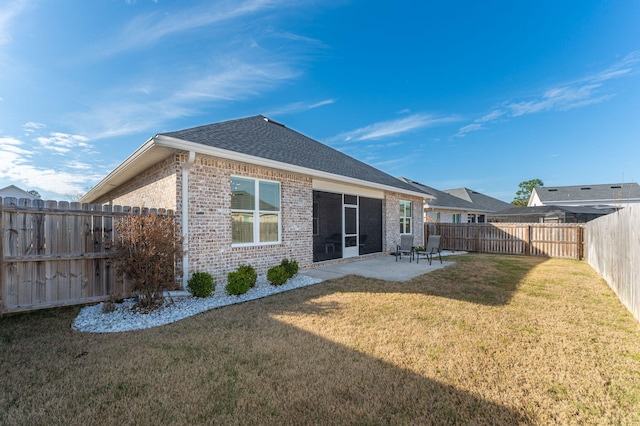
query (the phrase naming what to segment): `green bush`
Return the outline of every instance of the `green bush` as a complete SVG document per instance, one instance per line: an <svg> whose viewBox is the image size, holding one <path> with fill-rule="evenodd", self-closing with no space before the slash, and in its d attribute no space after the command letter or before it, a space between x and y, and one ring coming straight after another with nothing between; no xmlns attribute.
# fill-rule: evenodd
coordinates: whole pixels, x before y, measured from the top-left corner
<svg viewBox="0 0 640 426"><path fill-rule="evenodd" d="M227 278L228 283L225 288L228 294L233 295L240 295L246 293L251 288L255 286L257 278L257 274L254 268L249 265L241 265L237 271L228 273Z"/></svg>
<svg viewBox="0 0 640 426"><path fill-rule="evenodd" d="M257 274L255 270L252 266L248 265L242 265L238 268L238 272L244 275L244 277L248 280L250 284L250 288L251 288L255 287L257 279Z"/></svg>
<svg viewBox="0 0 640 426"><path fill-rule="evenodd" d="M291 278L292 277L298 272L299 268L297 261L293 260L291 260L284 258L281 263L280 266L284 268L287 274L287 278Z"/></svg>
<svg viewBox="0 0 640 426"><path fill-rule="evenodd" d="M279 266L275 266L269 269L267 273L267 278L270 283L275 286L281 285L285 283L289 277L286 268L280 265Z"/></svg>
<svg viewBox="0 0 640 426"><path fill-rule="evenodd" d="M187 282L187 287L193 296L198 297L207 297L214 291L215 285L213 278L209 273L205 272L195 272Z"/></svg>

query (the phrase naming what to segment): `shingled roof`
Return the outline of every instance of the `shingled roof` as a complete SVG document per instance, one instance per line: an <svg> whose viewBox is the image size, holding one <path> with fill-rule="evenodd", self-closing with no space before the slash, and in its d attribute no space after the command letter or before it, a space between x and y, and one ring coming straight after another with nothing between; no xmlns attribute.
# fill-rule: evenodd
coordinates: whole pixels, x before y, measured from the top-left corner
<svg viewBox="0 0 640 426"><path fill-rule="evenodd" d="M293 130L262 115L233 120L165 133L159 135L234 152L337 175L416 192L416 188L371 166Z"/></svg>
<svg viewBox="0 0 640 426"><path fill-rule="evenodd" d="M606 204L610 203L634 201L636 202L640 201L640 185L637 183L619 183L617 184L604 184L590 185L568 186L544 187L534 188L531 200L536 194L540 201L545 205L550 205L569 202L573 203L601 201Z"/></svg>
<svg viewBox="0 0 640 426"><path fill-rule="evenodd" d="M420 190L436 198L428 202L428 207L433 208L438 208L458 210L473 211L485 212L486 210L480 207L476 206L472 203L463 199L415 181L402 177L398 178Z"/></svg>
<svg viewBox="0 0 640 426"><path fill-rule="evenodd" d="M462 188L444 190L444 192L472 203L475 207L477 209L493 212L508 208L510 204L501 200L491 197L468 188Z"/></svg>

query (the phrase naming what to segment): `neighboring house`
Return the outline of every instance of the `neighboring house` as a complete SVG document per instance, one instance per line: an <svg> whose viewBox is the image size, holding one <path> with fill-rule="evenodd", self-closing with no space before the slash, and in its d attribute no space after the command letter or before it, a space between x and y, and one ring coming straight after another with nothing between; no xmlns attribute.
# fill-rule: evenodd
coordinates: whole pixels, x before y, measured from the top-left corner
<svg viewBox="0 0 640 426"><path fill-rule="evenodd" d="M511 204L473 190L468 188L457 188L455 189L444 190L444 192L470 202L478 209L486 212L491 213L510 207ZM468 222L480 222L469 218ZM482 221L486 221L485 217Z"/></svg>
<svg viewBox="0 0 640 426"><path fill-rule="evenodd" d="M418 182L403 177L399 177L403 181L410 184L419 190L436 198L434 198L425 202L424 207L424 220L427 222L453 223L466 223L469 221L483 221L487 211L479 209L470 202Z"/></svg>
<svg viewBox="0 0 640 426"><path fill-rule="evenodd" d="M622 183L620 184L607 184L589 185L544 187L534 188L530 196L528 203L528 207L543 206L574 206L600 208L608 209L613 208L618 209L626 207L630 205L640 203L640 186L636 183Z"/></svg>
<svg viewBox="0 0 640 426"><path fill-rule="evenodd" d="M601 208L566 206L547 206L525 207L513 207L497 212L488 215L488 221L492 223L584 223L615 211L613 208L605 209Z"/></svg>
<svg viewBox="0 0 640 426"><path fill-rule="evenodd" d="M18 199L23 198L31 200L39 199L39 197L35 196L28 192L21 189L14 185L10 185L1 189L0 190L0 198L13 197Z"/></svg>
<svg viewBox="0 0 640 426"><path fill-rule="evenodd" d="M226 282L226 274L243 264L251 264L261 274L287 257L297 260L301 268L307 268L317 261L394 251L402 234L414 234L414 245L423 245L423 200L430 197L400 180L260 115L156 135L151 138L84 196L82 202L174 209L184 239L183 286L192 272L210 272L218 282Z"/></svg>

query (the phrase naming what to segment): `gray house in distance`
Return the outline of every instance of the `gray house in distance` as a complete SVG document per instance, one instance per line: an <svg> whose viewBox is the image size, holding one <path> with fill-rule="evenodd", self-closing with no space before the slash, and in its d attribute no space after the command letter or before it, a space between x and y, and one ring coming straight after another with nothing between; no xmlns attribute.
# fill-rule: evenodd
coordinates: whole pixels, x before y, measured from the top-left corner
<svg viewBox="0 0 640 426"><path fill-rule="evenodd" d="M182 278L183 286L192 272L209 272L219 282L225 282L227 273L244 264L252 264L261 275L284 258L297 259L301 268L309 268L314 262L394 251L403 234L413 234L415 245L423 245L423 201L431 197L411 185L263 116L259 115L155 135L145 143L85 195L81 202L173 209L184 239L185 253L182 263L185 272Z"/></svg>
<svg viewBox="0 0 640 426"><path fill-rule="evenodd" d="M436 198L425 201L424 211L425 221L429 222L452 223L485 223L488 214L507 208L510 204L469 189L463 188L441 191L431 187L404 177L398 178L413 186L417 189Z"/></svg>
<svg viewBox="0 0 640 426"><path fill-rule="evenodd" d="M608 184L565 186L542 187L533 189L528 202L528 207L543 206L559 206L586 207L610 209L611 208L620 209L631 205L640 203L640 185L637 183L620 183L618 184Z"/></svg>

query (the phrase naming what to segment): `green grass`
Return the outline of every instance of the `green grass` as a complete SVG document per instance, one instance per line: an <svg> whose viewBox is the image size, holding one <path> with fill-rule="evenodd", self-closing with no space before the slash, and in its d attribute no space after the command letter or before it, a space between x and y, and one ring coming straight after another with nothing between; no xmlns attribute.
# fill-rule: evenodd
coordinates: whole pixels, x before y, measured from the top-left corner
<svg viewBox="0 0 640 426"><path fill-rule="evenodd" d="M604 283L584 262L542 258L475 255L455 256L456 265L404 282L389 282L352 276L238 305L221 308L163 327L117 334L85 334L69 328L79 308L56 309L0 318L0 424L470 424L640 424L640 327Z"/></svg>

